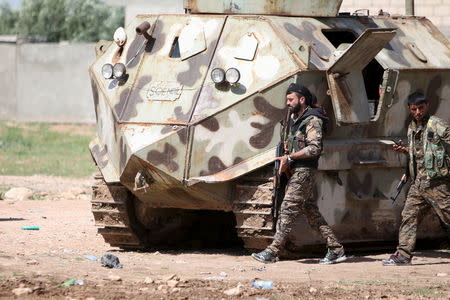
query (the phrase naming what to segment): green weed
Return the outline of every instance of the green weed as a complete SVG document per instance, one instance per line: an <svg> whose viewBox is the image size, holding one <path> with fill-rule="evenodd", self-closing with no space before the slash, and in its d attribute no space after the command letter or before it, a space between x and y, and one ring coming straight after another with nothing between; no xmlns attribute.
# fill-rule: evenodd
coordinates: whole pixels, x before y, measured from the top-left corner
<svg viewBox="0 0 450 300"><path fill-rule="evenodd" d="M417 289L412 291L414 292L414 293L422 295L428 295L435 294L435 291L431 289Z"/></svg>
<svg viewBox="0 0 450 300"><path fill-rule="evenodd" d="M339 281L340 284L353 285L351 284L369 285L383 285L388 284L388 282L375 280L363 280L359 281Z"/></svg>
<svg viewBox="0 0 450 300"><path fill-rule="evenodd" d="M95 167L88 149L88 145L94 134L95 126L77 125L58 126L42 123L35 123L19 124L7 122L0 122L0 151L2 154L0 157L0 175L18 175L27 176L37 174L72 177L83 177L91 175L95 171Z"/></svg>

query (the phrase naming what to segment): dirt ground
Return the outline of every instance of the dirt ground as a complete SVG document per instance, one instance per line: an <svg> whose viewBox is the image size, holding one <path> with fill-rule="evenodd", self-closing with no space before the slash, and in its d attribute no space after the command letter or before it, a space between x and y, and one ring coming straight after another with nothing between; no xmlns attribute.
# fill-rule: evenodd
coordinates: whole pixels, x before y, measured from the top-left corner
<svg viewBox="0 0 450 300"><path fill-rule="evenodd" d="M382 298L397 299L450 299L450 250L429 250L416 253L412 266L402 267L383 267L379 261L390 254L352 255L347 263L326 266L317 264L318 258L310 258L265 265L251 259L245 249L196 250L179 250L144 252L126 252L108 246L97 233L90 209L90 179L67 179L44 176L20 177L0 176L0 187L27 187L34 191L33 200L0 200L0 299L20 298L25 299L47 298L58 299L228 299L236 298L249 299L378 299ZM107 252L116 255L123 265L123 269L108 269L85 256L94 256L98 259ZM273 281L273 289L258 289L250 285L256 280ZM38 226L40 230L22 230L22 226ZM71 279L78 280L77 284L64 283Z"/></svg>

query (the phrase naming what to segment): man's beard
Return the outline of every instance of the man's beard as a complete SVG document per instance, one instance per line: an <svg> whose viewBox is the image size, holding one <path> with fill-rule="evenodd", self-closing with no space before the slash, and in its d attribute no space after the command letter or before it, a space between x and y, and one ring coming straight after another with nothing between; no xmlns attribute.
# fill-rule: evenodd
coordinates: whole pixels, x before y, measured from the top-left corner
<svg viewBox="0 0 450 300"><path fill-rule="evenodd" d="M301 108L301 103L298 103L297 105L291 108L291 112L294 114L298 114L300 112Z"/></svg>

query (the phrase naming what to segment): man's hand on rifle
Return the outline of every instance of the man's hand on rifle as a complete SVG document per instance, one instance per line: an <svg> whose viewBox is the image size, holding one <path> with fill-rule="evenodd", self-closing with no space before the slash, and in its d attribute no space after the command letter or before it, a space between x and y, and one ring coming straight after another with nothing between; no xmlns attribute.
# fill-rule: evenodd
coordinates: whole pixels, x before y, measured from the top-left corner
<svg viewBox="0 0 450 300"><path fill-rule="evenodd" d="M407 154L409 151L409 149L407 147L403 146L403 144L402 140L397 141L399 142L395 142L395 140L393 146L392 144L393 150L394 150L398 152Z"/></svg>
<svg viewBox="0 0 450 300"><path fill-rule="evenodd" d="M282 155L284 156L276 157L277 158L275 159L280 161L280 167L278 173L280 175L284 173L288 174L289 167L288 156L286 155Z"/></svg>

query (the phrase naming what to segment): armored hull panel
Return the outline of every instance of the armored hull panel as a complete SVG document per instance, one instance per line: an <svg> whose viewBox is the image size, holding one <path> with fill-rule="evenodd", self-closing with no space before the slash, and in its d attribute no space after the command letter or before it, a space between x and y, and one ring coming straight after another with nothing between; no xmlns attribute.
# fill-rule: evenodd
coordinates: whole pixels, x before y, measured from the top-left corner
<svg viewBox="0 0 450 300"><path fill-rule="evenodd" d="M130 230L142 245L151 244L155 227L165 227L164 222L154 223L156 211L162 209L181 211L224 211L234 214L238 233L248 248L264 248L274 231L271 213L271 171L276 145L280 138L280 122L286 114L285 93L287 86L293 82L305 84L317 97L318 103L324 106L330 117L317 177L316 194L320 210L344 243L358 243L372 241L395 241L400 220L401 203L405 196L404 190L395 206L389 198L405 168L405 158L391 151L392 139L405 139L408 116L406 97L415 90L425 92L431 100L431 112L446 119L450 114L450 52L448 40L426 19L421 17L356 16L338 17L304 17L208 14L189 14L185 15L140 15L121 33L122 40L115 43L103 41L97 45L97 58L90 69L97 120L97 136L89 147L106 186L121 185L130 193L126 197L130 203L120 209L125 217L120 232ZM299 219L289 248L296 249L324 242L313 234L303 218ZM436 218L427 218L419 237L434 238L445 235ZM232 68L238 69L240 77L237 82L214 83L211 72L218 69L226 71ZM106 64L125 66L126 74L117 78L101 75Z"/></svg>

